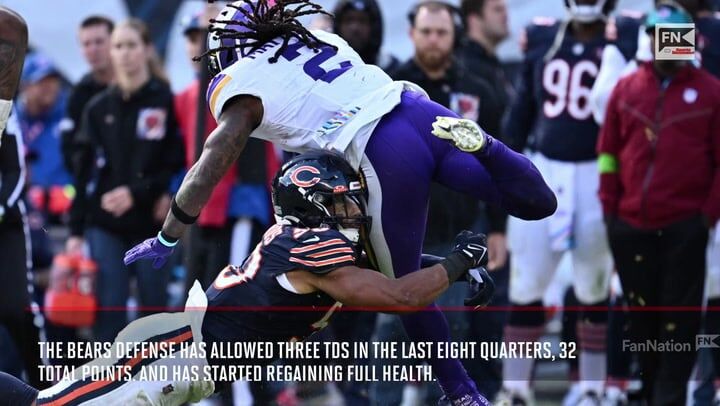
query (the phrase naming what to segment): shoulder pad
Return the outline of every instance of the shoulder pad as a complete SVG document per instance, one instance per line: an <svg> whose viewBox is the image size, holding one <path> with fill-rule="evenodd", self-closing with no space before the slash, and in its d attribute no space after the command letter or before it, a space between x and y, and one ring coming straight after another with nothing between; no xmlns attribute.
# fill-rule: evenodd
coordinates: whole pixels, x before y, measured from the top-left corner
<svg viewBox="0 0 720 406"><path fill-rule="evenodd" d="M356 260L356 254L352 243L337 230L326 228L308 229L292 228L292 237L294 242L289 250L289 262L297 269L301 269L320 274L324 274L342 266L353 265Z"/></svg>
<svg viewBox="0 0 720 406"><path fill-rule="evenodd" d="M546 49L550 47L554 41L556 35L560 26L560 21L555 19L544 17L536 17L531 24L528 25L525 30L524 35L521 35L521 47L526 53L531 52L538 48L542 48ZM539 19L540 24L536 23Z"/></svg>

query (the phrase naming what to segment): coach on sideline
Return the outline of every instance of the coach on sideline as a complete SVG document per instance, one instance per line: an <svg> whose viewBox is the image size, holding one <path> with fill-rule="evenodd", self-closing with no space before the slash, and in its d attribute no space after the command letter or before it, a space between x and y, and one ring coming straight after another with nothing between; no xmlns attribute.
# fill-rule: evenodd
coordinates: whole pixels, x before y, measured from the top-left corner
<svg viewBox="0 0 720 406"><path fill-rule="evenodd" d="M600 195L606 220L609 242L622 284L630 304L630 335L632 343L680 343L694 350L656 352L651 348L639 350L644 399L651 405L676 405L685 403L687 382L695 360L695 337L700 327L706 260L705 252L710 224L714 224L720 216L720 81L687 61L656 59L619 82L612 93L598 144L600 175ZM662 5L648 15L645 26L654 42L654 28L657 23L689 23L693 21L687 13L672 6ZM698 309L683 312L660 309L641 310L650 306L684 306Z"/></svg>

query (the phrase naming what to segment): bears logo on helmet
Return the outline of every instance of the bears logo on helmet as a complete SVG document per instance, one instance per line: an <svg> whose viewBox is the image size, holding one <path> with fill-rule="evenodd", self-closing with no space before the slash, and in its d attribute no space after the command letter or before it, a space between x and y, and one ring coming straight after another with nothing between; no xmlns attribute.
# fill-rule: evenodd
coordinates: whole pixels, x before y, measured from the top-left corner
<svg viewBox="0 0 720 406"><path fill-rule="evenodd" d="M342 156L326 151L318 151L299 155L285 164L273 180L272 195L274 210L278 219L296 226L311 228L325 226L335 228L342 232L353 242L359 242L359 236L368 233L371 219L367 214L367 193L361 177Z"/></svg>

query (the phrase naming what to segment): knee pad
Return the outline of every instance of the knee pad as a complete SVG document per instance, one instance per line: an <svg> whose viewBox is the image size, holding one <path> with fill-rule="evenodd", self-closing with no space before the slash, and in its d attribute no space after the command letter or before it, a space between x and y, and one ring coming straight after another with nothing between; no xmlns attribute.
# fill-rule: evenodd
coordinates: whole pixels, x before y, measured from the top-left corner
<svg viewBox="0 0 720 406"><path fill-rule="evenodd" d="M541 301L537 301L522 305L512 303L508 323L508 325L518 327L534 327L543 326L546 321L545 311L540 309L543 305Z"/></svg>

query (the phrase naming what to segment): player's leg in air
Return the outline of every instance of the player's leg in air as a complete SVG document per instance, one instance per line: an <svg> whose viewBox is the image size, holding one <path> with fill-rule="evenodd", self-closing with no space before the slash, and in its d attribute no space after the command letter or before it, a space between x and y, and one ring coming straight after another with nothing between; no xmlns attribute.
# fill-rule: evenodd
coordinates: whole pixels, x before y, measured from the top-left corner
<svg viewBox="0 0 720 406"><path fill-rule="evenodd" d="M0 6L0 134L4 130L12 108L12 101L17 90L25 56L27 49L27 43L28 33L26 23L18 14L7 8Z"/></svg>
<svg viewBox="0 0 720 406"><path fill-rule="evenodd" d="M402 97L402 102L378 124L366 148L361 167L369 188L369 211L372 216L371 249L380 270L388 276L400 277L419 268L421 250L426 222L429 184L435 181L488 202L502 206L515 215L530 219L548 216L555 210L555 198L535 167L524 157L511 151L501 143L479 133L467 136L482 136L485 149L480 149L476 156L459 150L451 143L432 135L433 125L439 115L449 117L451 124L456 124L454 113L431 101L420 93L406 92ZM478 392L459 360L445 359L430 360L440 385L453 405L472 399L472 405L487 402ZM414 341L451 341L446 320L434 304L429 310L401 317L409 337Z"/></svg>

